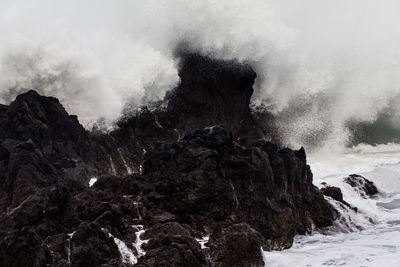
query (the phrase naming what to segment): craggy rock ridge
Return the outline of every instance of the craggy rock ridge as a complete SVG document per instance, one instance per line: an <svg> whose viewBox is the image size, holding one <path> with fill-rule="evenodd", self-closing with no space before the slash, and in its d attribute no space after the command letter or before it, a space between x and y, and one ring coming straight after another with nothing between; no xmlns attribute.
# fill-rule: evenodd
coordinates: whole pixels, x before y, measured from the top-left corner
<svg viewBox="0 0 400 267"><path fill-rule="evenodd" d="M335 220L337 213L325 200L322 194L312 183L312 174L307 164L304 148L294 151L267 141L273 138L273 125L260 126L272 118L266 113L256 113L249 108L255 74L249 67L233 62L219 61L193 54L184 54L181 63L181 84L166 96L165 100L120 121L117 129L107 134L85 131L75 116L68 115L57 99L38 95L34 90L17 97L9 106L0 106L0 266L140 266L263 266L261 247L265 250L289 248L295 235L307 233L313 229L328 226ZM94 175L98 181L89 187L88 182ZM225 128L214 124L226 124Z"/></svg>
<svg viewBox="0 0 400 267"><path fill-rule="evenodd" d="M277 141L279 140L272 115L263 107L251 110L249 106L253 90L256 74L248 65L239 64L235 61L227 61L217 60L187 52L181 52L179 75L181 82L176 88L168 92L164 100L142 107L133 113L128 111L126 115L117 123L118 128L110 134L115 145L118 149L118 153L114 153L115 149L108 149L107 153L112 154L113 163L121 168L116 168L117 174L127 174L125 163L120 160L122 156L132 172L139 172L140 168L144 159L144 151L150 151L156 142L165 141L171 142L180 138L188 131L216 125L222 125L236 137L246 140L263 139ZM104 146L109 147L110 142L108 139Z"/></svg>

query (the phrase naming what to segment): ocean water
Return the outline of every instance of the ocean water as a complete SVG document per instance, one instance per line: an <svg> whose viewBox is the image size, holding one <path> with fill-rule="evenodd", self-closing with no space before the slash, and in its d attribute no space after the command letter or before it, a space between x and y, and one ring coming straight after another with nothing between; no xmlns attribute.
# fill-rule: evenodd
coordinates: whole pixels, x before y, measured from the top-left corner
<svg viewBox="0 0 400 267"><path fill-rule="evenodd" d="M400 144L389 144L375 146L361 145L338 153L320 152L310 154L308 160L314 175L314 184L321 188L323 182L341 188L345 201L359 208L358 213L340 207L334 200L327 198L335 207L339 207L341 214L335 225L323 233L316 232L309 236L297 236L292 248L283 251L263 252L266 266L287 267L285 266L400 266ZM354 188L343 182L343 178L352 173L359 174L374 182L380 192L375 198L363 198Z"/></svg>

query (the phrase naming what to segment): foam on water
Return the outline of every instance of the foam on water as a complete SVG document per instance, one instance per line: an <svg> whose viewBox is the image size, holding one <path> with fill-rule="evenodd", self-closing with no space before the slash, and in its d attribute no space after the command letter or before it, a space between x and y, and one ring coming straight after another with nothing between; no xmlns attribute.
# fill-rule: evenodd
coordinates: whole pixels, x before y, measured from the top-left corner
<svg viewBox="0 0 400 267"><path fill-rule="evenodd" d="M264 259L267 266L285 267L290 266L387 266L398 266L398 258L400 255L400 247L399 243L400 235L400 229L399 225L394 226L382 225L382 226L360 232L346 233L341 233L330 235L323 235L319 234L306 237L300 237L296 239L293 248L282 252L271 252L265 253Z"/></svg>
<svg viewBox="0 0 400 267"><path fill-rule="evenodd" d="M389 120L394 122L391 128L399 129L400 108L396 100L400 92L400 49L400 30L392 25L399 25L399 1L354 0L350 1L306 0L302 1L288 0L207 0L197 1L171 0L167 1L113 0L38 0L34 1L18 0L1 0L0 5L0 32L2 39L0 46L0 103L8 104L20 93L33 87L42 94L58 97L69 113L78 115L80 121L90 129L93 124L105 124L107 129L129 107L135 108L152 100L159 100L179 82L178 70L179 60L174 56L176 47L183 43L196 52L218 58L233 59L250 64L257 73L253 102L266 104L276 116L282 137L286 143L305 145L331 141L338 142L347 142L346 122L351 121L372 122L391 105Z"/></svg>
<svg viewBox="0 0 400 267"><path fill-rule="evenodd" d="M398 266L400 252L400 145L395 144L375 146L362 145L339 152L320 152L309 155L309 160L314 176L314 184L321 187L323 182L333 186L341 187L345 201L359 208L357 213L339 207L338 203L331 199L327 198L341 213L341 218L337 223L342 229L335 228L328 234L315 233L310 236L296 236L293 248L279 252L264 252L264 259L267 266L383 266ZM343 178L352 173L357 173L374 182L381 193L377 197L365 199L361 197L357 191L349 185L343 182Z"/></svg>

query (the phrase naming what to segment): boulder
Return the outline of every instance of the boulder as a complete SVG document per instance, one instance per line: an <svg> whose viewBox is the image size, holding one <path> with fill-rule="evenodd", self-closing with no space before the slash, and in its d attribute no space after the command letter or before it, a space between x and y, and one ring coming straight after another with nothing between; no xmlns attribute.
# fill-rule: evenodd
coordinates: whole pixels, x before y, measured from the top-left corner
<svg viewBox="0 0 400 267"><path fill-rule="evenodd" d="M360 175L354 174L352 174L345 178L344 177L344 181L356 190L361 196L365 198L374 196L375 194L379 193L379 192L377 188L374 184L374 183L364 177Z"/></svg>
<svg viewBox="0 0 400 267"><path fill-rule="evenodd" d="M210 253L214 266L264 266L263 258L260 252L261 252L262 246L266 244L264 237L258 232L245 223L241 223L235 224L222 229L219 233L211 236L208 244L210 244Z"/></svg>
<svg viewBox="0 0 400 267"><path fill-rule="evenodd" d="M358 207L354 207L345 201L344 201L342 192L340 188L332 186L327 186L323 188L321 188L321 192L326 196L330 197L335 200L340 202L350 208L354 210L354 211L358 211Z"/></svg>
<svg viewBox="0 0 400 267"><path fill-rule="evenodd" d="M192 237L178 234L161 234L152 238L146 246L147 251L145 256L139 259L137 266L177 266L181 267L190 266L196 267L207 266L207 262L204 253L202 252L200 244Z"/></svg>

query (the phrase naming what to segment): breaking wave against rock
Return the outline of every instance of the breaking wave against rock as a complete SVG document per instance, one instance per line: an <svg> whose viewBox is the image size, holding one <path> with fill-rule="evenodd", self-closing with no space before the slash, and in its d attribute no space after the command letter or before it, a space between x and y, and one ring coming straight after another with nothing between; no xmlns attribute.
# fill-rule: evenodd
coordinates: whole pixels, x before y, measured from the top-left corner
<svg viewBox="0 0 400 267"><path fill-rule="evenodd" d="M0 266L44 265L71 266L124 265L153 266L157 264L168 266L263 266L383 265L394 266L399 255L400 212L400 51L399 2L388 0L383 4L373 0L333 1L309 0L199 1L79 0L61 1L44 0L30 1L0 1L0 207Z"/></svg>
<svg viewBox="0 0 400 267"><path fill-rule="evenodd" d="M311 0L301 4L287 1L218 1L195 1L190 3L182 1L150 1L146 2L121 0L118 4L108 1L70 1L56 4L47 0L39 0L33 4L16 1L2 4L0 32L4 41L0 46L0 67L2 74L0 81L0 100L6 104L20 93L33 88L44 94L58 97L68 111L79 116L82 123L89 128L100 119L108 128L120 116L126 105L136 107L164 97L165 93L175 87L179 81L177 70L178 60L174 55L177 45L183 42L194 51L220 59L233 59L250 64L258 75L252 102L257 105L263 103L276 117L283 142L294 146L305 145L313 149L322 145L341 146L363 142L376 143L399 140L392 134L397 132L397 126L372 136L364 136L370 124L380 126L381 115L400 91L399 66L396 62L400 55L397 48L399 41L397 30L392 26L399 18L394 12L399 3L390 0L384 6L372 1L338 1L334 4ZM393 110L385 115L389 121L398 117L398 105L392 105ZM342 16L343 10L347 11L352 16ZM380 20L369 19L379 16Z"/></svg>

